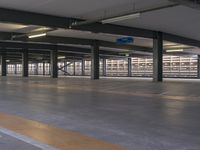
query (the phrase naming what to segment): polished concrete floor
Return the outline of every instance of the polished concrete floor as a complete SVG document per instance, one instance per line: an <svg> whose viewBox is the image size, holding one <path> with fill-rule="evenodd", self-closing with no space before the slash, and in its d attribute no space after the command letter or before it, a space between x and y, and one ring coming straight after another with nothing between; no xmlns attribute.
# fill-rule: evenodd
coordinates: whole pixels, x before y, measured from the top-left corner
<svg viewBox="0 0 200 150"><path fill-rule="evenodd" d="M93 137L90 137L74 131L71 131L59 128L53 126L24 118L18 116L6 114L4 113L0 113L0 133L4 133L15 139L18 139L18 141L22 141L28 145L28 144L36 147L40 149L41 150L127 150L127 149L120 146L105 141L99 140ZM14 145L19 148L19 143L9 141L5 144L10 145ZM5 149L2 150L13 150L13 148L7 149L9 148ZM28 148L27 148L23 150L28 150L30 149ZM0 144L0 148L2 148L1 143Z"/></svg>
<svg viewBox="0 0 200 150"><path fill-rule="evenodd" d="M74 78L65 78L55 79L36 77L25 78L17 77L2 77L0 80L0 112L18 116L52 125L59 128L76 132L128 148L132 150L200 150L200 121L199 117L200 111L200 81L196 80L168 80L163 83L154 83L149 80L140 80L104 79L97 81L91 81L88 79Z"/></svg>
<svg viewBox="0 0 200 150"><path fill-rule="evenodd" d="M11 136L9 136L0 132L1 133L0 144L0 149L3 150L42 150L38 148L27 143L17 139Z"/></svg>

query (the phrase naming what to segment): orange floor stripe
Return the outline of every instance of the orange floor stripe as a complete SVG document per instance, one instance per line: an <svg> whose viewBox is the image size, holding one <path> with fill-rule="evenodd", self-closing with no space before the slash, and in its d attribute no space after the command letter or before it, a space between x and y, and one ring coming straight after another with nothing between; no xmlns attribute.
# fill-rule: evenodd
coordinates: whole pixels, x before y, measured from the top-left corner
<svg viewBox="0 0 200 150"><path fill-rule="evenodd" d="M28 137L41 142L43 143L62 150L127 150L127 149L102 141L86 136L80 134L75 132L68 131L50 126L45 124L34 121L29 120L19 117L6 114L2 113L0 113L0 127L13 131L17 133Z"/></svg>

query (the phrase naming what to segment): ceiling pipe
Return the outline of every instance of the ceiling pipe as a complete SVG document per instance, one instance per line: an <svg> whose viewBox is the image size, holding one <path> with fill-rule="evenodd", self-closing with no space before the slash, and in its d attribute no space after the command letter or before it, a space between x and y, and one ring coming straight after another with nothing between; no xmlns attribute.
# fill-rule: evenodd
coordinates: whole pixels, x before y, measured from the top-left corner
<svg viewBox="0 0 200 150"><path fill-rule="evenodd" d="M38 35L44 35L45 33L45 37L49 31L50 32L57 30L55 27L54 29L52 28L47 30L41 31L33 32L22 34L13 35L11 36L11 40L13 40L21 38L25 38L29 37L27 38L33 37L37 37L37 34L39 38L40 36Z"/></svg>

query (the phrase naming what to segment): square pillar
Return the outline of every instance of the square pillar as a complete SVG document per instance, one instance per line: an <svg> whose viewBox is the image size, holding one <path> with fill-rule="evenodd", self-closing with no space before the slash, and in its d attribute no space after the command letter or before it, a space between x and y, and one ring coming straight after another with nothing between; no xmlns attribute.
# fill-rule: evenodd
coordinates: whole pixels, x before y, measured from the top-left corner
<svg viewBox="0 0 200 150"><path fill-rule="evenodd" d="M156 32L154 33L153 44L153 81L156 82L162 82L163 80L163 33L161 32Z"/></svg>
<svg viewBox="0 0 200 150"><path fill-rule="evenodd" d="M129 57L128 60L128 77L132 77L132 58Z"/></svg>
<svg viewBox="0 0 200 150"><path fill-rule="evenodd" d="M14 69L15 76L17 73L17 64L13 65L15 66Z"/></svg>
<svg viewBox="0 0 200 150"><path fill-rule="evenodd" d="M28 62L29 64L28 54L28 50L24 50L22 54L22 76L24 77L28 77L29 71L29 66Z"/></svg>
<svg viewBox="0 0 200 150"><path fill-rule="evenodd" d="M67 73L68 68L67 65L67 61L65 59L64 64L64 75L68 74Z"/></svg>
<svg viewBox="0 0 200 150"><path fill-rule="evenodd" d="M95 40L92 45L91 48L91 79L94 80L98 80L99 78L99 46L98 41Z"/></svg>
<svg viewBox="0 0 200 150"><path fill-rule="evenodd" d="M58 78L58 63L57 54L57 50L53 50L50 52L51 66L51 77L54 78Z"/></svg>
<svg viewBox="0 0 200 150"><path fill-rule="evenodd" d="M1 57L1 76L7 76L7 66L6 57L6 53L4 52L2 52Z"/></svg>
<svg viewBox="0 0 200 150"><path fill-rule="evenodd" d="M82 71L82 76L85 76L85 59L82 59L82 69L81 67Z"/></svg>
<svg viewBox="0 0 200 150"><path fill-rule="evenodd" d="M103 71L103 76L106 76L108 74L106 73L107 67L107 62L106 58L103 58L103 69L102 67Z"/></svg>
<svg viewBox="0 0 200 150"><path fill-rule="evenodd" d="M74 57L73 64L74 68L73 69L73 76L77 75L76 74L76 61Z"/></svg>
<svg viewBox="0 0 200 150"><path fill-rule="evenodd" d="M197 58L198 59L197 62L197 78L200 79L200 55L198 55Z"/></svg>
<svg viewBox="0 0 200 150"><path fill-rule="evenodd" d="M38 68L38 62L36 62L35 65L35 69L34 74L37 75L38 75L38 70L39 66Z"/></svg>
<svg viewBox="0 0 200 150"><path fill-rule="evenodd" d="M42 67L43 65L43 76L47 75L46 74L46 70L45 65L46 63L44 61Z"/></svg>

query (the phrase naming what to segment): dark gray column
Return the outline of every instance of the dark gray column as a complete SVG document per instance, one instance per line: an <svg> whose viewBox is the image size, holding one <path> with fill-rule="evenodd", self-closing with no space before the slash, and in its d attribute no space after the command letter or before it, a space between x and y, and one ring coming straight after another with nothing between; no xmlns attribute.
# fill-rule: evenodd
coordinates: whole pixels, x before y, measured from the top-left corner
<svg viewBox="0 0 200 150"><path fill-rule="evenodd" d="M82 76L85 76L85 59L82 59Z"/></svg>
<svg viewBox="0 0 200 150"><path fill-rule="evenodd" d="M68 70L67 65L67 61L65 59L64 64L64 70L65 74L64 72L65 76L67 73L67 68Z"/></svg>
<svg viewBox="0 0 200 150"><path fill-rule="evenodd" d="M197 78L200 79L200 55L198 55L197 60L198 58L197 65Z"/></svg>
<svg viewBox="0 0 200 150"><path fill-rule="evenodd" d="M57 50L52 50L50 55L51 57L51 77L54 78L58 78L58 66L57 62L58 64L57 54Z"/></svg>
<svg viewBox="0 0 200 150"><path fill-rule="evenodd" d="M46 71L45 62L43 62L43 76L47 75L46 74Z"/></svg>
<svg viewBox="0 0 200 150"><path fill-rule="evenodd" d="M7 74L7 66L6 57L6 53L4 52L2 52L1 57L1 76L6 76Z"/></svg>
<svg viewBox="0 0 200 150"><path fill-rule="evenodd" d="M16 76L17 72L17 64L15 64L15 70L14 71L16 72L14 72Z"/></svg>
<svg viewBox="0 0 200 150"><path fill-rule="evenodd" d="M48 75L51 75L51 66L50 62L46 62L49 63L48 68L49 68L49 72Z"/></svg>
<svg viewBox="0 0 200 150"><path fill-rule="evenodd" d="M74 68L73 69L73 74L75 77L76 73L76 62L74 57L73 64Z"/></svg>
<svg viewBox="0 0 200 150"><path fill-rule="evenodd" d="M163 36L162 32L156 32L154 33L153 46L153 81L158 82L162 82L163 80Z"/></svg>
<svg viewBox="0 0 200 150"><path fill-rule="evenodd" d="M33 74L38 75L38 63L39 62L35 63L35 73Z"/></svg>
<svg viewBox="0 0 200 150"><path fill-rule="evenodd" d="M128 58L128 77L131 77L132 75L132 58Z"/></svg>
<svg viewBox="0 0 200 150"><path fill-rule="evenodd" d="M102 67L103 71L103 76L106 76L107 72L106 74L107 66L107 62L106 58L103 58L103 69Z"/></svg>
<svg viewBox="0 0 200 150"><path fill-rule="evenodd" d="M99 46L98 41L95 40L93 43L91 52L91 79L94 80L98 80L99 78Z"/></svg>
<svg viewBox="0 0 200 150"><path fill-rule="evenodd" d="M28 59L29 61L28 56L28 50L24 50L22 54L22 76L24 77L28 77L29 71L29 70L28 67L29 69Z"/></svg>

